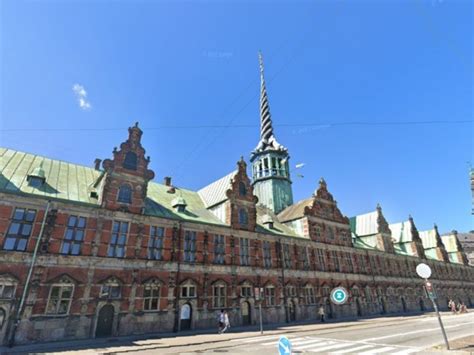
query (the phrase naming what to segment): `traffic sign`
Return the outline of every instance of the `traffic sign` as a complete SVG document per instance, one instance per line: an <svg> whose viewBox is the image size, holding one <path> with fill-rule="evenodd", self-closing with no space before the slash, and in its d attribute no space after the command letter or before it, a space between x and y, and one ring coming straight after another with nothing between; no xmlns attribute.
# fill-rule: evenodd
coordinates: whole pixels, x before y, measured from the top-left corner
<svg viewBox="0 0 474 355"><path fill-rule="evenodd" d="M339 305L341 305L347 302L348 297L348 293L346 289L343 287L336 287L331 291L330 298L333 303Z"/></svg>
<svg viewBox="0 0 474 355"><path fill-rule="evenodd" d="M424 279L428 279L431 275L431 269L427 264L421 263L417 265L416 270L418 276Z"/></svg>
<svg viewBox="0 0 474 355"><path fill-rule="evenodd" d="M428 282L425 283L425 290L427 294L427 296L431 299L436 299L437 297L432 283L428 281Z"/></svg>
<svg viewBox="0 0 474 355"><path fill-rule="evenodd" d="M279 355L291 355L291 351L292 347L290 340L286 337L285 336L281 336L279 339L278 344Z"/></svg>

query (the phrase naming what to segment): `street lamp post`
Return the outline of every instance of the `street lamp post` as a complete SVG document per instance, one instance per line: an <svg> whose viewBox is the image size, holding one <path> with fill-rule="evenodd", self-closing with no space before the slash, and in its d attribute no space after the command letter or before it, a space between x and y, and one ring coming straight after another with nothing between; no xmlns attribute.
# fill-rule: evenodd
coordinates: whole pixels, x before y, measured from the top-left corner
<svg viewBox="0 0 474 355"><path fill-rule="evenodd" d="M427 264L421 263L417 265L416 270L417 273L420 278L424 279L424 284L425 290L432 303L437 315L438 320L443 336L446 346L447 350L450 350L449 343L447 337L441 318L435 298L436 298L436 293L435 295L433 284L428 280L431 275L431 268Z"/></svg>

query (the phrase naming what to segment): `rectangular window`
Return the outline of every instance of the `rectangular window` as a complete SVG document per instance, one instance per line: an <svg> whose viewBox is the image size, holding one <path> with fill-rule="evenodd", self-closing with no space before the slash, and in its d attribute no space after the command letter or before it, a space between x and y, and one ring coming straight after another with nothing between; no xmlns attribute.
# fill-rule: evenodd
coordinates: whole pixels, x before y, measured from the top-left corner
<svg viewBox="0 0 474 355"><path fill-rule="evenodd" d="M111 299L115 299L120 298L121 292L120 293L121 290L120 285L116 284L107 284L102 286L100 296L102 298Z"/></svg>
<svg viewBox="0 0 474 355"><path fill-rule="evenodd" d="M187 262L195 262L196 258L196 234L198 234L194 231L185 231L184 250L184 261Z"/></svg>
<svg viewBox="0 0 474 355"><path fill-rule="evenodd" d="M271 268L272 264L271 249L270 242L268 241L263 241L263 248L264 266L266 268Z"/></svg>
<svg viewBox="0 0 474 355"><path fill-rule="evenodd" d="M252 297L252 287L250 286L241 286L241 297L248 298Z"/></svg>
<svg viewBox="0 0 474 355"><path fill-rule="evenodd" d="M153 311L159 310L160 288L160 286L155 284L146 284L144 290L144 310Z"/></svg>
<svg viewBox="0 0 474 355"><path fill-rule="evenodd" d="M163 245L164 239L165 229L162 227L151 226L150 231L150 237L148 245L148 259L161 260L163 257Z"/></svg>
<svg viewBox="0 0 474 355"><path fill-rule="evenodd" d="M27 243L30 236L32 232L33 225L36 215L36 210L28 210L21 208L16 208L13 216L12 221L7 232L4 244L4 249L6 250L25 251L27 247Z"/></svg>
<svg viewBox="0 0 474 355"><path fill-rule="evenodd" d="M314 288L309 286L308 286L306 287L305 288L305 300L306 304L314 304L316 303L315 299Z"/></svg>
<svg viewBox="0 0 474 355"><path fill-rule="evenodd" d="M318 262L320 270L323 271L324 271L326 270L325 263L326 265L325 258L323 250L319 249L317 249Z"/></svg>
<svg viewBox="0 0 474 355"><path fill-rule="evenodd" d="M292 286L290 285L286 287L287 295L289 297L296 297L296 290L295 286Z"/></svg>
<svg viewBox="0 0 474 355"><path fill-rule="evenodd" d="M290 251L290 245L288 244L282 244L283 246L283 259L285 268L289 269L290 268L292 267Z"/></svg>
<svg viewBox="0 0 474 355"><path fill-rule="evenodd" d="M349 272L352 273L354 272L354 267L351 253L346 253L346 262L348 269Z"/></svg>
<svg viewBox="0 0 474 355"><path fill-rule="evenodd" d="M226 289L225 285L214 285L213 288L213 307L216 308L221 308L225 307L226 303Z"/></svg>
<svg viewBox="0 0 474 355"><path fill-rule="evenodd" d="M240 264L243 265L250 265L249 250L249 239L245 238L240 238Z"/></svg>
<svg viewBox="0 0 474 355"><path fill-rule="evenodd" d="M184 298L192 298L196 297L196 287L193 285L185 285L181 286L181 297Z"/></svg>
<svg viewBox="0 0 474 355"><path fill-rule="evenodd" d="M266 305L269 306L274 306L276 301L275 298L275 288L272 286L265 288L265 297Z"/></svg>
<svg viewBox="0 0 474 355"><path fill-rule="evenodd" d="M304 270L309 270L310 266L309 259L309 248L307 247L303 247L301 251L302 253L303 262L303 266Z"/></svg>
<svg viewBox="0 0 474 355"><path fill-rule="evenodd" d="M6 283L0 283L0 299L9 299L14 297L15 286L14 284Z"/></svg>
<svg viewBox="0 0 474 355"><path fill-rule="evenodd" d="M86 223L86 218L71 215L69 217L65 235L61 251L62 254L71 255L80 255L81 246L84 240Z"/></svg>
<svg viewBox="0 0 474 355"><path fill-rule="evenodd" d="M225 237L222 235L215 235L214 238L214 263L219 264L224 264L225 262Z"/></svg>
<svg viewBox="0 0 474 355"><path fill-rule="evenodd" d="M70 306L72 299L73 289L73 285L52 285L51 289L46 310L46 314L56 314L61 315L68 314Z"/></svg>
<svg viewBox="0 0 474 355"><path fill-rule="evenodd" d="M335 271L338 272L340 271L340 264L338 256L336 251L331 251L331 256L333 260Z"/></svg>
<svg viewBox="0 0 474 355"><path fill-rule="evenodd" d="M126 240L128 232L128 228L129 222L122 222L114 221L113 224L112 234L108 249L108 257L116 257L123 258L125 255L125 250Z"/></svg>

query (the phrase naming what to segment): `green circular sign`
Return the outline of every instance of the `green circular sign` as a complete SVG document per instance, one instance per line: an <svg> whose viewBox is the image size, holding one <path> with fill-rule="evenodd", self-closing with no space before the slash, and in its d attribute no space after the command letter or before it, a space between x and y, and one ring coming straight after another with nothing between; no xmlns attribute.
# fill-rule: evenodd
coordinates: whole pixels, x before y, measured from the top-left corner
<svg viewBox="0 0 474 355"><path fill-rule="evenodd" d="M330 295L331 301L335 304L340 305L345 304L348 298L348 293L346 289L342 287L337 287L332 290Z"/></svg>

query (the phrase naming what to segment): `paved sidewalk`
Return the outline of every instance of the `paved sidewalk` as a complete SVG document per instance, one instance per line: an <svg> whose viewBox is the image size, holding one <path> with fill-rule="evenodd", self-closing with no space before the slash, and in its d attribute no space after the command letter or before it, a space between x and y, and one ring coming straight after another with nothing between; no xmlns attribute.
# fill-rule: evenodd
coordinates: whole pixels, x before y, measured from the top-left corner
<svg viewBox="0 0 474 355"><path fill-rule="evenodd" d="M261 335L258 326L232 327L229 333L219 334L213 329L196 330L177 333L158 333L136 336L76 340L24 345L19 345L12 348L0 347L0 354L39 353L61 352L65 354L80 350L88 350L89 354L106 353L118 353L141 349L145 350L160 349L183 346L208 344L259 336ZM370 327L381 323L386 325L404 320L408 320L413 316L420 316L420 314L409 314L404 316L396 315L391 315L383 317L374 317L359 319L340 319L329 321L325 323L311 323L307 322L287 324L264 325L264 335L288 334L298 332L323 331L337 328L358 327ZM430 317L435 313L427 313L422 317ZM443 315L449 315L448 311Z"/></svg>

